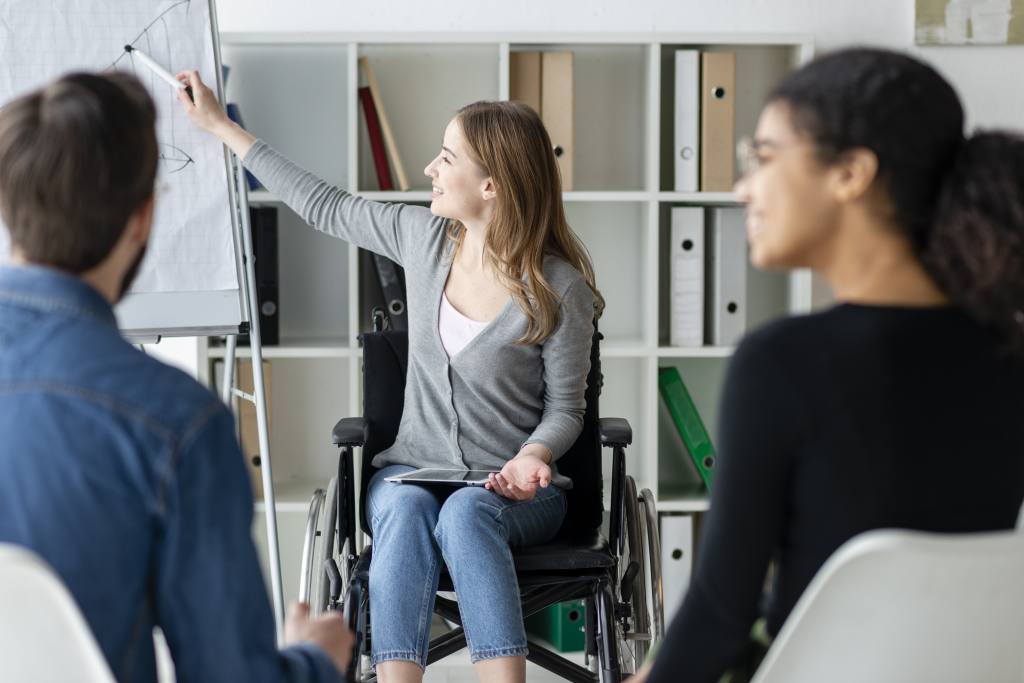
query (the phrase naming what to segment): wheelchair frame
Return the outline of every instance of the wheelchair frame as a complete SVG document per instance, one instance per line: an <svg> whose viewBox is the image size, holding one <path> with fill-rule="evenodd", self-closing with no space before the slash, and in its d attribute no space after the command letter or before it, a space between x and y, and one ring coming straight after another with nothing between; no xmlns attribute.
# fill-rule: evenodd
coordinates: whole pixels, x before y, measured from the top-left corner
<svg viewBox="0 0 1024 683"><path fill-rule="evenodd" d="M653 493L647 488L638 493L633 478L625 474L625 450L632 440L631 426L622 418L598 418L601 448L612 448L611 513L607 515L606 561L599 566L564 571L517 571L524 619L551 605L568 600L585 599L585 666L581 666L528 638L528 660L571 682L616 682L640 668L653 640L663 637L664 624L658 522ZM376 681L374 673L364 670L364 657L369 656L372 627L369 609L369 571L373 543L356 552L358 527L355 500L360 481L354 476L354 452L368 441L370 422L362 417L340 419L333 431L333 443L340 448L337 474L325 489L316 489L311 500L304 542L300 580L300 599L309 602L314 615L328 609L340 609L357 638L348 681ZM438 594L434 611L457 627L431 640L426 661L429 665L467 646L457 602ZM452 589L444 572L438 591Z"/></svg>

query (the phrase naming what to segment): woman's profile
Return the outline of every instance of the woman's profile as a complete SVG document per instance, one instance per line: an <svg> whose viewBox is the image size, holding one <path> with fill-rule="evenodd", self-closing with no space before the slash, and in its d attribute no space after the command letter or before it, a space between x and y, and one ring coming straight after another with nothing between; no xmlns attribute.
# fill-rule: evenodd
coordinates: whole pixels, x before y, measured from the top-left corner
<svg viewBox="0 0 1024 683"><path fill-rule="evenodd" d="M850 49L822 56L788 76L771 92L752 139L741 149L746 171L735 189L746 207L751 261L760 268L810 268L830 283L838 304L820 312L779 320L751 333L738 347L728 370L721 408L719 468L692 582L653 665L636 677L651 682L716 681L729 669L734 681L747 680L764 652L764 633L775 635L817 570L838 547L860 532L880 528L965 532L1014 528L1024 495L1024 195L1024 139L1014 134L984 131L964 137L964 112L954 89L933 68L909 56L877 49ZM761 597L770 563L775 569L765 603Z"/></svg>

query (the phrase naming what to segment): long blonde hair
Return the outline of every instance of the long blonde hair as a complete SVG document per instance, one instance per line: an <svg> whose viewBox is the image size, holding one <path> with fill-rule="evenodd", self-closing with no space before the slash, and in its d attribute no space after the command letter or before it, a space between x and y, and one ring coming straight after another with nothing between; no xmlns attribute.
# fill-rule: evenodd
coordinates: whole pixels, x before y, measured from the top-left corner
<svg viewBox="0 0 1024 683"><path fill-rule="evenodd" d="M596 287L594 269L587 249L567 223L561 197L561 178L549 136L538 114L527 105L509 101L481 101L463 107L455 115L475 162L493 179L497 195L495 209L484 243L484 257L528 318L527 333L516 343L535 344L546 340L558 325L559 300L542 272L545 254L553 254L565 260L582 274L596 298L595 316L599 317L604 307L604 299ZM447 236L454 244L452 258L462 246L465 230L461 222L452 219L447 228Z"/></svg>

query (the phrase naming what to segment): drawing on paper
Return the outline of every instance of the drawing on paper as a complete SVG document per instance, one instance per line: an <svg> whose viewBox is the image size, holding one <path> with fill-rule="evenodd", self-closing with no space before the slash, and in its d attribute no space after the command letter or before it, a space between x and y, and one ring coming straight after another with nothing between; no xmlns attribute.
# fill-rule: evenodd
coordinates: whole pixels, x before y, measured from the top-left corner
<svg viewBox="0 0 1024 683"><path fill-rule="evenodd" d="M985 45L1024 44L1024 0L916 0L915 13L915 43L919 45Z"/></svg>
<svg viewBox="0 0 1024 683"><path fill-rule="evenodd" d="M36 0L0 0L0 105L72 71L96 72L110 67L131 71L146 85L157 109L156 131L161 159L158 170L160 192L146 258L132 292L169 292L234 291L239 286L230 198L230 179L224 147L217 139L190 125L173 89L122 50L126 43L146 53L172 72L196 68L208 83L216 83L217 55L209 1L195 0L62 0L53 3ZM0 263L6 259L5 229L0 223Z"/></svg>
<svg viewBox="0 0 1024 683"><path fill-rule="evenodd" d="M181 0L166 8L133 39L125 44L142 50L159 63L174 71L176 64L172 48L171 33L167 23L167 15L175 10L188 14L191 0ZM194 163L194 159L183 149L179 146L175 136L174 117L169 115L164 122L164 134L159 136L159 149L160 159L167 173L177 173ZM162 85L150 70L136 63L131 54L122 51L108 68L124 68L123 60L128 60L135 75L141 79L151 82L150 89L152 93L161 92ZM165 89L172 108L176 106L177 95L173 89Z"/></svg>

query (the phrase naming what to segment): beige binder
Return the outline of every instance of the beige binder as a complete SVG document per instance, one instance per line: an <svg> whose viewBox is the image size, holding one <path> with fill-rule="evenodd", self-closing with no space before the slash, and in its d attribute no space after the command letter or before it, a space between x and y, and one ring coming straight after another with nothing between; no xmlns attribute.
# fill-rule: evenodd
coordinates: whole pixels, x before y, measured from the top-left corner
<svg viewBox="0 0 1024 683"><path fill-rule="evenodd" d="M529 52L511 52L510 57L510 100L524 103L532 107L539 115L541 111L541 53L534 51Z"/></svg>
<svg viewBox="0 0 1024 683"><path fill-rule="evenodd" d="M734 183L735 126L735 53L705 53L701 55L702 76L701 105L701 191L727 192L732 190Z"/></svg>
<svg viewBox="0 0 1024 683"><path fill-rule="evenodd" d="M249 472L255 498L260 501L263 497L263 484L261 470L258 459L260 449L255 405L248 400L238 399L238 417L240 437L246 467ZM239 390L250 394L254 393L251 361L239 359L236 366ZM269 436L272 411L271 390L271 364L264 360L263 367Z"/></svg>
<svg viewBox="0 0 1024 683"><path fill-rule="evenodd" d="M573 52L544 52L541 56L541 116L551 139L560 168L563 191L573 190L573 160L575 148L573 126L574 111Z"/></svg>

